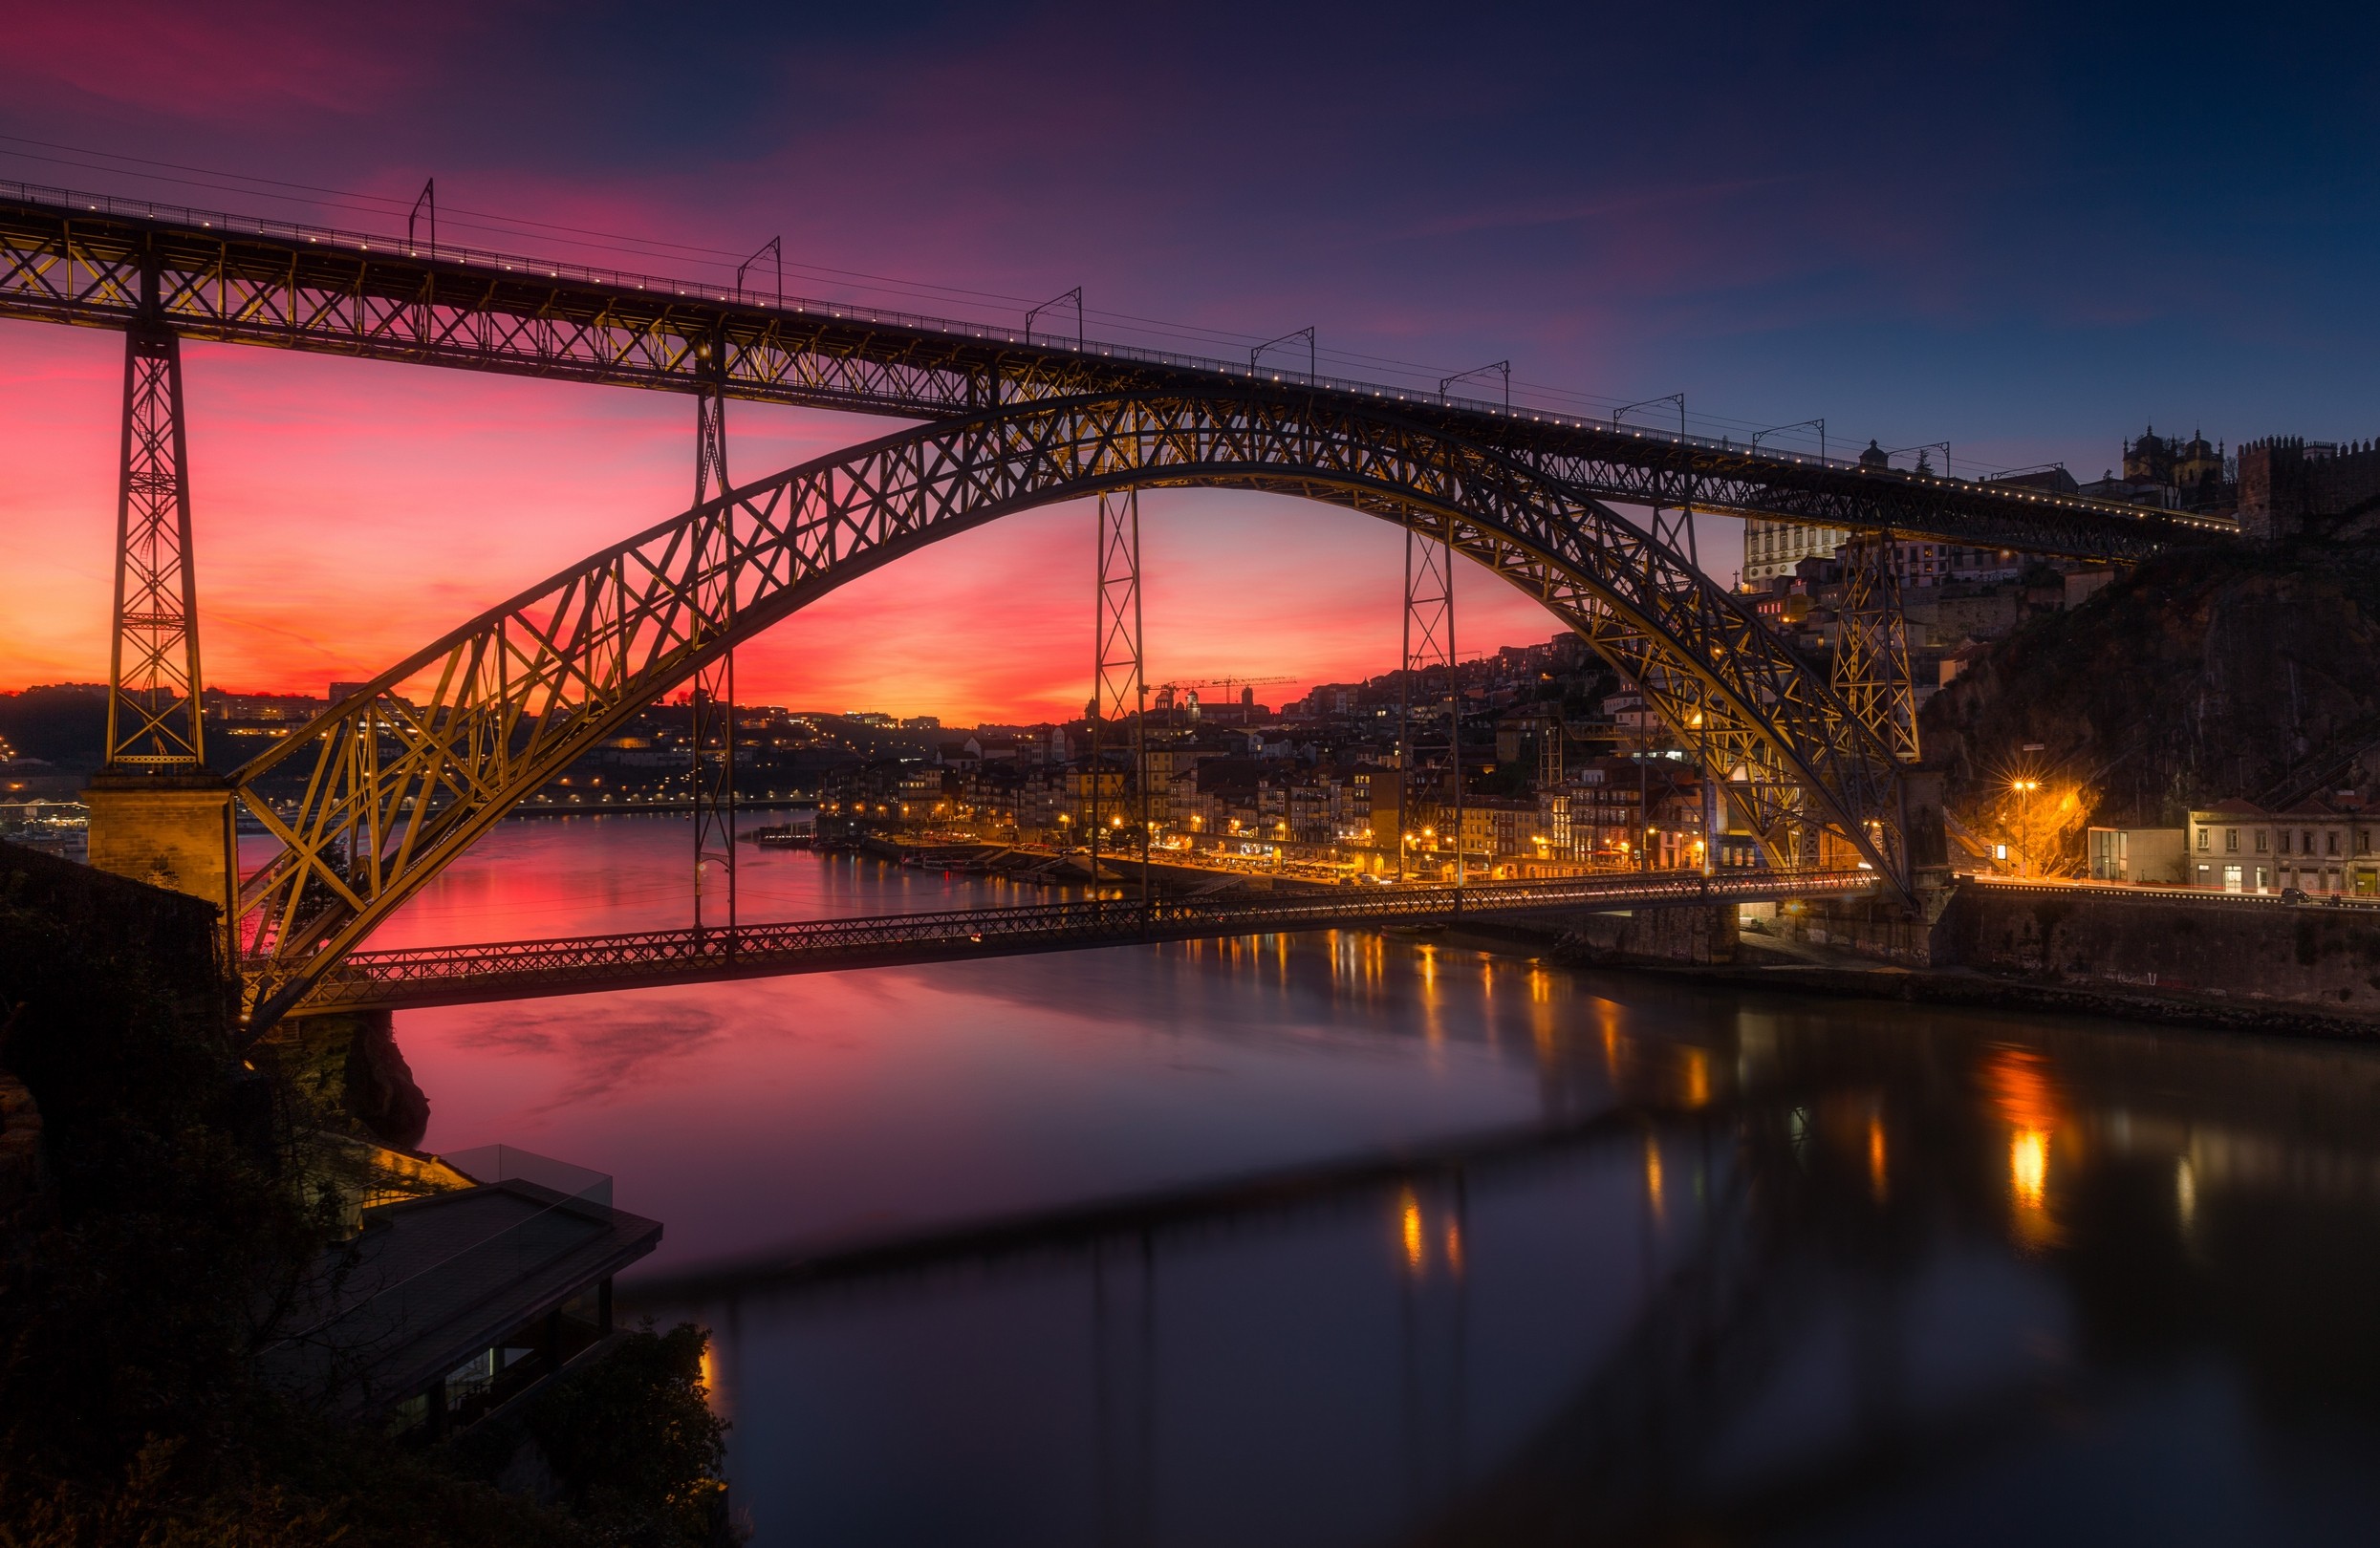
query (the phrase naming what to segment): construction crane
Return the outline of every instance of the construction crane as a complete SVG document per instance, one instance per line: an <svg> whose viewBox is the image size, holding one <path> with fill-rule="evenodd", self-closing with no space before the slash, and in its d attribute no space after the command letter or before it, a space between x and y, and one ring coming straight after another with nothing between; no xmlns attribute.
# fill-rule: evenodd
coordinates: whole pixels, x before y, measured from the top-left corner
<svg viewBox="0 0 2380 1548"><path fill-rule="evenodd" d="M1197 707L1197 693L1199 689L1221 688L1227 699L1233 689L1239 689L1251 694L1254 686L1288 682L1296 679L1285 676L1238 677L1227 676L1217 678L1174 680L1158 685L1152 708L1167 713L1169 726L1179 695L1186 694L1192 708Z"/></svg>

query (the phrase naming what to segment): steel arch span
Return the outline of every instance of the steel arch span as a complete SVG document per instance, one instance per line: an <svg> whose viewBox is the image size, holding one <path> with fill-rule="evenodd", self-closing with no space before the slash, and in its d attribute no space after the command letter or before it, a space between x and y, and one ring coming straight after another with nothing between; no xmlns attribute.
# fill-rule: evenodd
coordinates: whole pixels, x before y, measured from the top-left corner
<svg viewBox="0 0 2380 1548"><path fill-rule="evenodd" d="M386 673L233 775L238 800L280 841L280 851L244 880L235 906L252 1034L289 1011L315 980L509 808L705 663L844 583L939 540L1021 511L1126 486L1232 486L1290 495L1380 516L1446 542L1534 596L1638 683L1662 719L1744 790L1792 788L1798 809L1783 815L1837 835L1905 893L1911 883L1900 767L1817 671L1674 550L1567 483L1425 423L1335 400L1137 393L1039 401L931 423L811 462L736 489L602 550L467 623ZM261 779L302 760L308 782L300 809L286 818L260 792Z"/></svg>

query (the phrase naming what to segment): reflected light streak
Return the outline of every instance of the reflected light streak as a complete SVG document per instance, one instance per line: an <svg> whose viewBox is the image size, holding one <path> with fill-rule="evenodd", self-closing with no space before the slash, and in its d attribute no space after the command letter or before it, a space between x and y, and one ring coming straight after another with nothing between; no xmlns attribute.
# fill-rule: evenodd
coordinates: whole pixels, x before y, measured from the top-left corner
<svg viewBox="0 0 2380 1548"><path fill-rule="evenodd" d="M1884 1202L1888 1194L1887 1142L1880 1115L1871 1115L1868 1130L1868 1155L1872 1194L1878 1203Z"/></svg>
<svg viewBox="0 0 2380 1548"><path fill-rule="evenodd" d="M1645 1144L1645 1177L1648 1201L1653 1214L1657 1219L1663 1213L1663 1171L1661 1157L1657 1142L1649 1136Z"/></svg>
<svg viewBox="0 0 2380 1548"><path fill-rule="evenodd" d="M1417 1198L1408 1191L1403 1194L1401 1214L1402 1236L1408 1271L1419 1273L1425 1265L1425 1243L1421 1211Z"/></svg>
<svg viewBox="0 0 2380 1548"><path fill-rule="evenodd" d="M1981 1074L2003 1119L2018 1129L2054 1129L2058 1126L2057 1096L2050 1083L2047 1062L2035 1051L2013 1047L1998 1047L1987 1058Z"/></svg>
<svg viewBox="0 0 2380 1548"><path fill-rule="evenodd" d="M2196 1191L2194 1167L2187 1156L2177 1159L2175 1178L2176 1202L2180 1225L2187 1231L2195 1225L2196 1202Z"/></svg>
<svg viewBox="0 0 2380 1548"><path fill-rule="evenodd" d="M1709 1102L1709 1075L1707 1055L1700 1048L1688 1048L1686 1052L1685 1086L1685 1104L1690 1108L1699 1108Z"/></svg>
<svg viewBox="0 0 2380 1548"><path fill-rule="evenodd" d="M1460 1227L1457 1222L1450 1220L1445 1229L1443 1246L1450 1272L1459 1278L1464 1270L1463 1246Z"/></svg>
<svg viewBox="0 0 2380 1548"><path fill-rule="evenodd" d="M2044 1207L2049 1137L2046 1131L2035 1129L2019 1129L2011 1138L2010 1170L2012 1193L2021 1208L2037 1211Z"/></svg>
<svg viewBox="0 0 2380 1548"><path fill-rule="evenodd" d="M2057 1095L2048 1077L2048 1064L2038 1052L2005 1045L1992 1050L1982 1069L1983 1081L2003 1119L2011 1126L2008 1165L2015 1231L2021 1244L2033 1249L2055 1243L2059 1233L2046 1209L2046 1179L2051 1141L2059 1120Z"/></svg>
<svg viewBox="0 0 2380 1548"><path fill-rule="evenodd" d="M2046 1207L2046 1178L2051 1134L2043 1129L2017 1129L2011 1140L2009 1160L2015 1234L2022 1248L2036 1250L2057 1245L2061 1235Z"/></svg>

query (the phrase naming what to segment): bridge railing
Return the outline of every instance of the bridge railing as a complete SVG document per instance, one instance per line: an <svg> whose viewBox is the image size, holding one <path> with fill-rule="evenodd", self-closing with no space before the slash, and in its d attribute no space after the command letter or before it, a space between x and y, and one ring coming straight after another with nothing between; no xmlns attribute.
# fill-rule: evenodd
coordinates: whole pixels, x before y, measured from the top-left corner
<svg viewBox="0 0 2380 1548"><path fill-rule="evenodd" d="M315 1008L362 1002L410 989L529 979L558 983L636 978L703 977L794 960L840 958L856 967L891 955L995 955L1004 948L1056 943L1089 945L1336 927L1363 928L1566 907L1708 902L1862 892L1876 884L1872 871L1756 872L1706 877L1698 872L1369 890L1365 893L1244 899L1115 898L745 925L732 931L676 929L461 946L406 948L353 954L322 980L309 1003Z"/></svg>
<svg viewBox="0 0 2380 1548"><path fill-rule="evenodd" d="M1802 452L1763 452L1727 438L1619 424L1612 419L1370 381L1098 340L1071 344L1029 330L802 296L761 295L730 284L520 254L441 240L434 246L399 236L84 192L42 184L0 181L0 199L62 209L153 221L361 253L380 252L427 263L451 263L471 270L554 279L643 294L684 297L752 311L862 323L962 339L1010 344L1050 355L1110 359L1305 387L1379 400L1423 404L1493 419L1597 431L1735 457L1753 463L1864 472L1921 484L1959 485L2021 502L2139 517L2144 508L2122 503L2000 487L1941 473L1866 469L1854 460ZM2178 519L2186 514L2157 510L2145 513Z"/></svg>

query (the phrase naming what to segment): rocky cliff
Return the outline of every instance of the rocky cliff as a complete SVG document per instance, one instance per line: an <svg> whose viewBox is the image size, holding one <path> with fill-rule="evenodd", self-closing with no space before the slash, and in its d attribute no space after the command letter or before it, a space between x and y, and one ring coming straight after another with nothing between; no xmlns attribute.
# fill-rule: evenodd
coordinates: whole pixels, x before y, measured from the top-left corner
<svg viewBox="0 0 2380 1548"><path fill-rule="evenodd" d="M1926 760L1945 769L1954 810L1989 805L2021 774L2079 789L2088 822L2176 826L2188 806L2232 795L2257 799L2288 785L2364 783L2352 756L2380 739L2380 549L2340 546L2257 550L2241 546L2167 557L2139 568L2073 611L2037 617L2000 643L1927 704L1920 720Z"/></svg>

